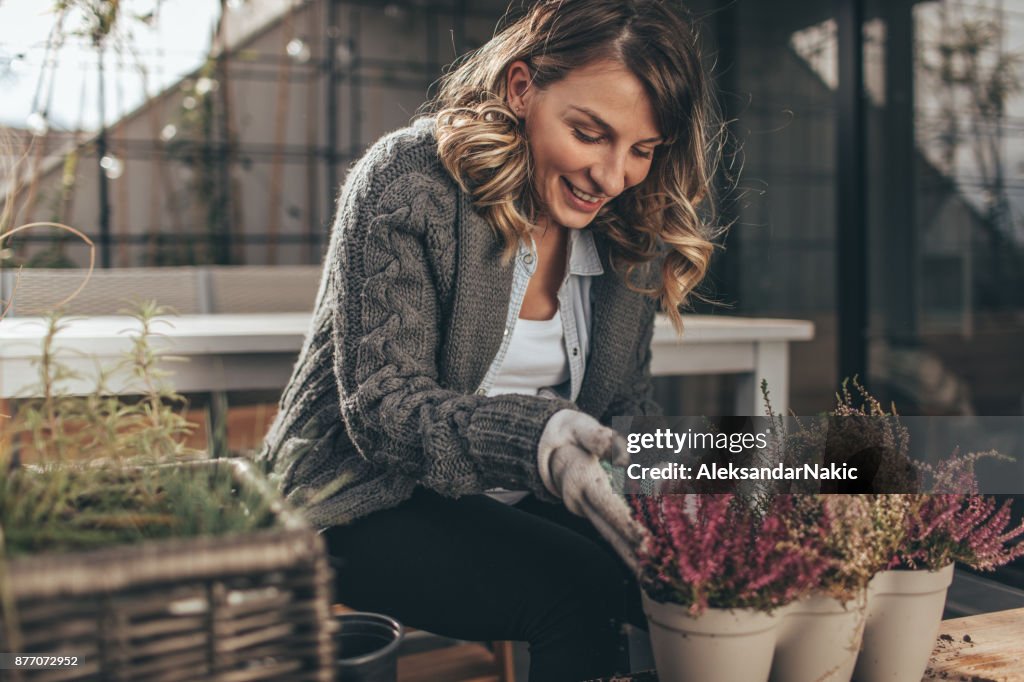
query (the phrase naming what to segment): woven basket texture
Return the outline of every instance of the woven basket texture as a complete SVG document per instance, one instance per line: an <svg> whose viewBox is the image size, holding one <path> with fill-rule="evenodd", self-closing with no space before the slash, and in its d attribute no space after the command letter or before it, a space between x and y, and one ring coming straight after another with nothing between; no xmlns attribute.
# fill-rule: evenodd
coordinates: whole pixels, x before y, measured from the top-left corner
<svg viewBox="0 0 1024 682"><path fill-rule="evenodd" d="M153 541L140 544L71 554L19 557L6 562L5 608L13 605L19 632L11 634L0 617L0 651L11 652L20 639L18 652L78 657L77 667L0 671L0 679L48 682L107 680L130 682L182 682L193 680L224 682L333 682L333 621L330 614L332 576L319 534L293 511L283 507L275 492L242 459L191 463L187 466L229 467L239 485L251 487L270 498L277 522L273 528L240 535Z"/></svg>

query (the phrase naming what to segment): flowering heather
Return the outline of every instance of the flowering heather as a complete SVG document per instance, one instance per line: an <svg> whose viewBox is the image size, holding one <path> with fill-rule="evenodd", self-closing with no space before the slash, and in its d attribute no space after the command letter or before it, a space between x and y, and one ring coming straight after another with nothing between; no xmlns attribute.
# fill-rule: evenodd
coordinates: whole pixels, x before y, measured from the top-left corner
<svg viewBox="0 0 1024 682"><path fill-rule="evenodd" d="M926 462L915 462L915 467L922 473L923 489L932 493L947 494L977 494L979 490L975 469L978 462L983 459L993 459L1010 462L1013 459L994 450L962 454L958 447L951 456L934 464Z"/></svg>
<svg viewBox="0 0 1024 682"><path fill-rule="evenodd" d="M842 463L857 467L861 474L859 480L851 482L776 481L771 484L772 493L880 493L917 492L920 488L920 472L915 469L909 455L910 438L908 430L902 425L894 405L887 410L855 377L852 381L844 380L832 410L808 421L794 416L790 421L773 412L768 395L766 383L762 382L762 390L773 433L762 459L768 462L782 462L786 465L800 467L806 463L819 464Z"/></svg>
<svg viewBox="0 0 1024 682"><path fill-rule="evenodd" d="M906 520L907 537L905 542L890 564L889 568L900 567L937 569L957 560L978 570L992 570L1024 555L1024 521L1018 527L1011 527L1011 499L999 506L995 498L974 494L936 494L920 496Z"/></svg>
<svg viewBox="0 0 1024 682"><path fill-rule="evenodd" d="M821 578L821 591L845 602L855 598L877 572L885 568L903 540L903 526L909 501L898 495L817 495L807 496L808 504L822 505L832 521L822 551L834 562Z"/></svg>
<svg viewBox="0 0 1024 682"><path fill-rule="evenodd" d="M763 510L755 510L745 498L731 494L675 494L652 497L636 497L632 502L637 517L651 532L651 537L638 553L641 585L653 600L685 605L692 615L698 615L708 608L750 608L766 611L782 606L812 591L832 564L822 551L830 526L827 509L819 508L815 525L798 522L803 511L793 495L777 495L768 500Z"/></svg>
<svg viewBox="0 0 1024 682"><path fill-rule="evenodd" d="M866 502L871 523L870 529L862 538L863 546L869 557L875 572L890 568L907 541L907 519L913 515L916 506L924 496L904 494L861 495Z"/></svg>
<svg viewBox="0 0 1024 682"><path fill-rule="evenodd" d="M994 451L961 454L958 449L949 457L935 464L920 462L915 464L931 494L909 495L908 512L904 520L905 539L889 563L889 567L925 568L935 570L957 560L979 570L991 570L1024 555L1024 524L1011 528L1011 500L1000 506L994 498L980 495L975 470L976 463L982 459L1010 460L1006 456Z"/></svg>

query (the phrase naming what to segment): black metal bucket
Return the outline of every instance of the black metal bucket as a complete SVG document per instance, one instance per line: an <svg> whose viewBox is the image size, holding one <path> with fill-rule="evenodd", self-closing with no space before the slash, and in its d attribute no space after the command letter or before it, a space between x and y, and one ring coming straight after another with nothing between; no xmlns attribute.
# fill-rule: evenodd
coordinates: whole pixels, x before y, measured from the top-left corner
<svg viewBox="0 0 1024 682"><path fill-rule="evenodd" d="M337 681L342 682L397 682L397 671L398 650L404 635L404 628L398 621L385 615L365 612L341 614L337 619L339 627L335 639L337 647Z"/></svg>

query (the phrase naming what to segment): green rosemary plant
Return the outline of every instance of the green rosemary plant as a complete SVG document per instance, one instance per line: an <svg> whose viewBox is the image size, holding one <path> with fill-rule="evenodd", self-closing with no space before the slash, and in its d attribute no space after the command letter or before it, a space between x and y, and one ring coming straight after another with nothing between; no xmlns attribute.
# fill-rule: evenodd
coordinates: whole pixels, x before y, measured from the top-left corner
<svg viewBox="0 0 1024 682"><path fill-rule="evenodd" d="M10 421L11 441L25 445L21 454L14 447L0 454L0 523L7 557L25 553L71 551L166 537L185 537L247 531L271 525L272 517L269 506L258 493L239 490L227 470L186 466L203 454L184 445L193 428L183 414L187 401L167 385L167 372L159 368L160 355L150 341L158 332L154 327L169 310L150 301L139 305L133 313L140 326L129 353L116 368L100 368L93 393L85 396L68 395L61 388L68 379L80 379L55 350L55 337L67 325L59 312L50 315L38 362L38 381L32 393L38 397L24 400ZM129 370L139 399L129 400L106 389L110 372Z"/></svg>

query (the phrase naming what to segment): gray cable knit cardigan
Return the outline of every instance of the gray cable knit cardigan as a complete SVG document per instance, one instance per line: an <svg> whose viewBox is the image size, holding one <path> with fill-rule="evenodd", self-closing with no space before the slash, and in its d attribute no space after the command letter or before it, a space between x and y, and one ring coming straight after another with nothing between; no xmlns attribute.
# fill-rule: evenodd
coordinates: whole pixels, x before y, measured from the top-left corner
<svg viewBox="0 0 1024 682"><path fill-rule="evenodd" d="M577 403L523 395L482 396L475 393L500 345L511 292L513 264L502 265L500 241L438 159L433 119L426 118L380 139L350 171L341 192L310 329L259 457L286 497L318 527L336 526L404 501L419 484L453 498L497 487L532 490L539 498L554 502L538 475L537 443L549 416L565 407L579 409L607 422L612 416L654 413L649 370L654 302L627 289L608 264L606 242L595 234L606 273L594 280L591 354Z"/></svg>

